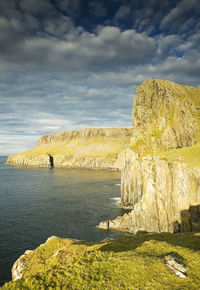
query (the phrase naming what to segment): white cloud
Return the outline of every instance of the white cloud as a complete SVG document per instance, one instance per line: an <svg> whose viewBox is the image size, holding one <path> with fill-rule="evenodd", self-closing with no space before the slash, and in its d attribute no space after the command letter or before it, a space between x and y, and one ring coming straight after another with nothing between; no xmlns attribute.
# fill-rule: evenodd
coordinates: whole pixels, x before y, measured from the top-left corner
<svg viewBox="0 0 200 290"><path fill-rule="evenodd" d="M1 135L0 146L0 155L2 156L6 156L11 154L15 154L26 151L26 150L30 149L35 145L37 140L39 137L40 136L30 135L22 135L18 134L20 135Z"/></svg>

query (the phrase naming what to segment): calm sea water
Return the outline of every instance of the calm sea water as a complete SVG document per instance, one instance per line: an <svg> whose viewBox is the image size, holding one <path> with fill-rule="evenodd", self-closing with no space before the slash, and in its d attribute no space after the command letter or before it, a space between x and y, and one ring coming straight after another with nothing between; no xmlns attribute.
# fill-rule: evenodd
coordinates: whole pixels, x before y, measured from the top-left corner
<svg viewBox="0 0 200 290"><path fill-rule="evenodd" d="M120 173L111 171L64 169L27 169L10 167L5 165L6 157L0 157L0 281L1 285L6 281L11 280L11 268L16 259L28 249L34 249L42 243L49 237L53 235L90 241L99 241L108 238L118 238L124 234L112 231L103 231L96 228L96 226L100 221L113 218L124 213L124 211L118 207L116 198L120 196Z"/></svg>

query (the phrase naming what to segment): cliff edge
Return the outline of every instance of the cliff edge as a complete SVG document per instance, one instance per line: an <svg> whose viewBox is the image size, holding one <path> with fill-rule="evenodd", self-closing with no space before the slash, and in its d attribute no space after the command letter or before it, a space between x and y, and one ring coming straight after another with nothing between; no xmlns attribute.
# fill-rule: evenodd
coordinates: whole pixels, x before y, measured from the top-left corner
<svg viewBox="0 0 200 290"><path fill-rule="evenodd" d="M168 233L137 233L137 235L125 236L118 240L107 240L97 243L92 243L54 237L49 238L46 243L41 245L33 251L26 251L14 264L12 270L12 281L4 285L2 289L91 289L199 289L200 275L200 234L188 233L180 233L175 235Z"/></svg>
<svg viewBox="0 0 200 290"><path fill-rule="evenodd" d="M133 135L131 139L130 146L125 151L125 165L122 170L121 183L121 206L134 208L130 213L111 221L101 222L98 227L106 229L110 228L124 231L133 232L140 230L162 232L196 231L200 230L200 121L200 89L187 86L183 86L169 81L159 80L148 80L138 87L133 110Z"/></svg>
<svg viewBox="0 0 200 290"><path fill-rule="evenodd" d="M124 166L124 159L123 152L130 142L130 139L132 135L132 129L120 128L103 128L101 129L93 128L91 129L87 129L68 131L41 137L34 148L23 153L15 155L9 156L7 160L7 164L12 166L31 167L48 167L46 168L55 167L88 168L104 169L109 168L118 169Z"/></svg>

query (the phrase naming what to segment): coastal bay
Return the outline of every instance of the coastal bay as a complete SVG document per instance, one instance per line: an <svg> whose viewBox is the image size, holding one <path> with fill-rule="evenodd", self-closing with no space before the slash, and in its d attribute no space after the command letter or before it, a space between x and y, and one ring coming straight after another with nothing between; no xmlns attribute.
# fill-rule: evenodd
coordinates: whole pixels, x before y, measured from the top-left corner
<svg viewBox="0 0 200 290"><path fill-rule="evenodd" d="M13 264L19 256L23 254L25 250L35 248L40 244L44 243L47 238L53 235L70 238L92 241L100 241L107 238L117 238L124 235L118 232L112 231L105 232L95 228L100 220L118 216L125 212L117 206L117 200L120 196L120 173L115 171L103 170L55 169L27 169L10 167L4 164L7 157L0 157L0 181L1 185L0 202L0 228L1 232L0 239L0 281L2 285L11 279L11 269Z"/></svg>

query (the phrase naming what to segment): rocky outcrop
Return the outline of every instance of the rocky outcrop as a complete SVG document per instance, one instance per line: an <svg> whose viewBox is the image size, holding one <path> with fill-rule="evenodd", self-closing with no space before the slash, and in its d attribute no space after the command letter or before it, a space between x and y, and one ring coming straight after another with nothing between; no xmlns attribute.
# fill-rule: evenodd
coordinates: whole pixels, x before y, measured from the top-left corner
<svg viewBox="0 0 200 290"><path fill-rule="evenodd" d="M108 228L131 232L139 230L162 232L195 231L200 231L200 161L198 166L194 166L194 159L199 160L200 145L198 145L200 128L199 122L200 118L200 89L183 86L168 81L150 80L143 83L137 90L137 95L134 103L133 116L133 136L131 140L130 148L125 150L125 165L122 170L121 183L121 206L134 208L131 212L113 220L102 222L98 226L107 230ZM180 147L184 147L181 149L176 149Z"/></svg>
<svg viewBox="0 0 200 290"><path fill-rule="evenodd" d="M132 135L132 129L120 128L107 128L99 129L93 128L95 129L87 129L68 131L56 134L44 136L39 139L35 148L20 154L9 156L7 161L7 165L27 167L45 167L49 168L53 167L84 168L105 169L109 168L114 169L118 169L124 166L124 162L123 153L119 154L127 147L130 142L130 139Z"/></svg>
<svg viewBox="0 0 200 290"><path fill-rule="evenodd" d="M187 276L186 270L186 266L183 262L183 258L174 253L171 253L166 256L165 257L165 263L166 265L170 270L173 273L177 276L181 278L186 278Z"/></svg>
<svg viewBox="0 0 200 290"><path fill-rule="evenodd" d="M32 250L26 250L24 254L20 256L20 257L14 264L12 268L12 280L15 281L22 278L24 274L24 273L26 270L28 262L33 252Z"/></svg>
<svg viewBox="0 0 200 290"><path fill-rule="evenodd" d="M132 147L136 150L142 152L145 150L159 149L166 150L194 145L200 138L200 89L192 87L180 85L170 81L162 80L147 80L137 88L137 94L134 103L132 118L133 118L133 128Z"/></svg>
<svg viewBox="0 0 200 290"><path fill-rule="evenodd" d="M25 253L18 258L13 265L12 270L12 280L15 281L22 278L27 270L30 260L34 254L34 251L32 250L26 250ZM48 238L45 243L42 244L38 247L42 248L40 247L44 248L50 240L54 239L58 239L58 237L54 236L52 236Z"/></svg>
<svg viewBox="0 0 200 290"><path fill-rule="evenodd" d="M9 165L13 166L26 167L30 167L51 168L50 156L47 154L36 154L27 152L27 153L22 154L14 155L9 156L6 163Z"/></svg>

